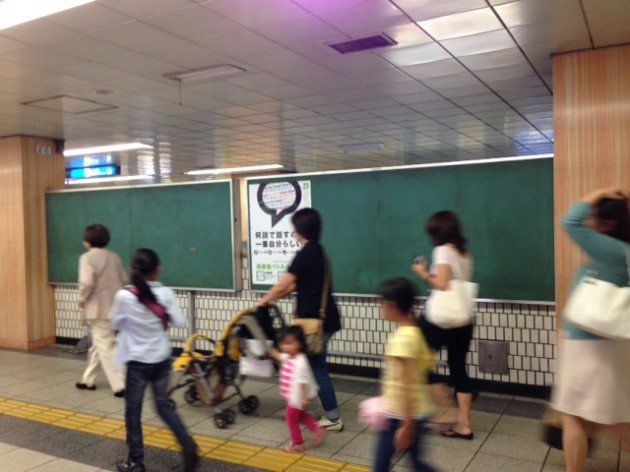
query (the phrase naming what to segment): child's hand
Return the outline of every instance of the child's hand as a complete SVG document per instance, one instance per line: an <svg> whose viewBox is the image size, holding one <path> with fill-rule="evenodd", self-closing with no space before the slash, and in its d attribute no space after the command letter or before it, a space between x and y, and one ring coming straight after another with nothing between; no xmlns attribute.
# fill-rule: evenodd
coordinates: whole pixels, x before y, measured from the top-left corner
<svg viewBox="0 0 630 472"><path fill-rule="evenodd" d="M267 354L267 355L272 358L278 360L279 356L280 358L280 353L276 350L271 348L266 350Z"/></svg>
<svg viewBox="0 0 630 472"><path fill-rule="evenodd" d="M305 399L302 405L302 410L307 410L309 405L310 405L310 401L309 399Z"/></svg>

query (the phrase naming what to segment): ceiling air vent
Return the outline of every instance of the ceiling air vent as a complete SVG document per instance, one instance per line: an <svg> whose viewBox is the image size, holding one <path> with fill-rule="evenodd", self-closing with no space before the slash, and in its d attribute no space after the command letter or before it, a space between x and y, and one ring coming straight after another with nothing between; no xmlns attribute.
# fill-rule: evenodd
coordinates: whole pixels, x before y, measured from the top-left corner
<svg viewBox="0 0 630 472"><path fill-rule="evenodd" d="M379 48L396 45L398 43L384 34L377 35L361 38L343 42L328 45L330 47L342 54L350 53L369 50Z"/></svg>

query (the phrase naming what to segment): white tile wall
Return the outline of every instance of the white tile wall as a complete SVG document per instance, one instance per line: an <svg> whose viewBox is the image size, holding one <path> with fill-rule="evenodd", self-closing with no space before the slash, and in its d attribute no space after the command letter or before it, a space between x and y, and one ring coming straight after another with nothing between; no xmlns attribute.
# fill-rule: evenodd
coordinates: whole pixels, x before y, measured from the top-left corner
<svg viewBox="0 0 630 472"><path fill-rule="evenodd" d="M556 352L555 306L515 303L479 302L477 307L474 337L468 359L469 375L473 378L506 383L516 383L539 386L552 385L554 379ZM329 362L339 364L366 367L380 367L386 339L392 328L391 324L380 318L378 299L370 297L335 297L341 312L344 329L333 338L329 347L330 351ZM176 291L184 315L189 314L189 299L194 302L195 330L213 339L218 338L227 324L237 313L254 305L260 295L250 290L247 261L244 257L242 273L244 290L238 293L194 291ZM81 338L85 333L77 303L78 297L77 287L73 285L57 285L55 289L56 333L58 337ZM479 371L477 341L481 339L508 342L508 375L487 374ZM181 347L185 338L193 332L189 328L171 330L175 346ZM278 306L287 320L292 310L292 301L281 301ZM444 362L439 362L438 373L447 374ZM445 362L446 354L442 351L440 358Z"/></svg>

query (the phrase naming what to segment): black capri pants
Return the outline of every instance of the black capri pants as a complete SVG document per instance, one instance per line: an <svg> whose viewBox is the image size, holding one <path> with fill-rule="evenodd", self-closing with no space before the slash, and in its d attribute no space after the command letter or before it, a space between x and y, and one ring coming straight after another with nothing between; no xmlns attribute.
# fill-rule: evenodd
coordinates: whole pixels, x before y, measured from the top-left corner
<svg viewBox="0 0 630 472"><path fill-rule="evenodd" d="M432 349L439 352L442 346L446 346L447 352L447 361L450 373L451 383L455 390L460 393L472 393L472 384L466 370L466 355L469 350L470 343L473 333L473 326L472 324L461 327L445 329L438 326L430 322L423 316L420 320L420 325L428 345ZM432 384L440 382L438 375L434 373L429 373L429 383Z"/></svg>

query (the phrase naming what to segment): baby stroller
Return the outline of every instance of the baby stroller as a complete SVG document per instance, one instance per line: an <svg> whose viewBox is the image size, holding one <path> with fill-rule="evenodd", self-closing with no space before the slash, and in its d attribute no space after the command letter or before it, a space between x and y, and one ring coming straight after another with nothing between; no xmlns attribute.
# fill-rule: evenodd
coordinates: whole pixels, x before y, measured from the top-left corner
<svg viewBox="0 0 630 472"><path fill-rule="evenodd" d="M213 420L216 427L222 429L235 422L236 414L232 408L221 409L220 405L235 397L239 397L238 408L242 414L249 414L255 411L260 403L258 397L252 395L245 397L241 389L245 376L239 372L239 363L243 355L260 359L267 359L264 351L258 355L246 351L246 339L255 339L266 345L270 343L276 346L278 333L285 327L285 322L278 308L273 305L267 308L250 308L239 313L230 321L217 342L199 333L187 338L182 354L173 362L172 369L180 375L168 393L169 399L175 391L188 387L184 393L184 400L189 404L200 402L214 410ZM195 350L195 342L203 339L208 345L205 354ZM235 390L226 396L226 390L231 387ZM176 404L171 398L171 406Z"/></svg>

